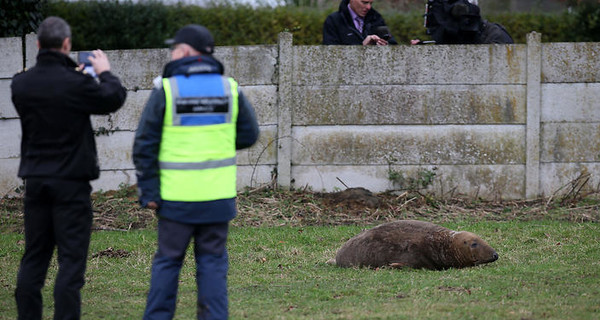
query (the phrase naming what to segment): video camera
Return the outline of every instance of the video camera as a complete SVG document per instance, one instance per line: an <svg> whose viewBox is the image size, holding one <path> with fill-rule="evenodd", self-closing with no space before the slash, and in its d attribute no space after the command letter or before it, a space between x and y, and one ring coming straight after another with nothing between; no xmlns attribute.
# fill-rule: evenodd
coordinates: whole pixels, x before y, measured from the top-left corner
<svg viewBox="0 0 600 320"><path fill-rule="evenodd" d="M387 41L391 38L391 34L388 27L386 26L380 26L376 28L375 34L379 37Z"/></svg>

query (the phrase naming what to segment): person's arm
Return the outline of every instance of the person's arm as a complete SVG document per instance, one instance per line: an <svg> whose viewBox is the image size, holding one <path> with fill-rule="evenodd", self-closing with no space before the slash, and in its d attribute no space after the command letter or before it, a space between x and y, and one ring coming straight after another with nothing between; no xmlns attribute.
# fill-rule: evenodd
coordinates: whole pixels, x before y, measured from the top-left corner
<svg viewBox="0 0 600 320"><path fill-rule="evenodd" d="M105 53L100 50L94 50L89 58L95 71L98 76L99 84L92 77L85 77L80 87L80 91L81 103L83 107L88 108L88 112L92 114L106 114L118 110L124 103L127 95L126 88L123 87L118 77L117 77L110 72L110 64Z"/></svg>
<svg viewBox="0 0 600 320"><path fill-rule="evenodd" d="M393 35L390 34L390 38L387 40L388 44L393 45L398 45L398 43L396 39L395 39ZM385 25L385 22L384 23Z"/></svg>
<svg viewBox="0 0 600 320"><path fill-rule="evenodd" d="M137 183L139 192L139 201L142 207L157 209L160 205L161 201L160 194L160 182L158 157L160 144L162 136L162 128L164 116L165 105L164 90L162 89L154 89L142 113L136 133L133 148L133 160L136 170Z"/></svg>
<svg viewBox="0 0 600 320"><path fill-rule="evenodd" d="M380 13L373 9L367 14L365 25L368 25L368 36L363 40L363 45L397 45L398 43L389 30L383 17ZM382 39L378 29L382 28L386 28L389 35L389 39Z"/></svg>
<svg viewBox="0 0 600 320"><path fill-rule="evenodd" d="M326 19L323 26L323 45L337 45L341 44L341 42L339 38L339 33L336 26L332 15L331 15L326 18Z"/></svg>
<svg viewBox="0 0 600 320"><path fill-rule="evenodd" d="M238 97L238 104L239 108L238 117L236 125L236 150L247 148L253 145L258 140L259 134L259 128L254 109L250 103L245 97L243 93L240 90Z"/></svg>
<svg viewBox="0 0 600 320"><path fill-rule="evenodd" d="M482 43L487 44L513 44L514 42L512 38L506 29L501 25L497 23L491 23L485 20L484 27L482 37L484 37Z"/></svg>

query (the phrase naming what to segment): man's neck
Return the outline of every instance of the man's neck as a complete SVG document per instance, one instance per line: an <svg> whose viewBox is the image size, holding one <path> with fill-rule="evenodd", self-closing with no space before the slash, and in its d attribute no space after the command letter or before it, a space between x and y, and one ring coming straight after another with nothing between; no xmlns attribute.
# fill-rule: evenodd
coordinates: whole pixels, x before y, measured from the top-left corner
<svg viewBox="0 0 600 320"><path fill-rule="evenodd" d="M349 3L347 7L348 9L350 14L353 21L358 17L359 19L363 19L364 21L364 17L361 17L355 12L354 11L351 7Z"/></svg>

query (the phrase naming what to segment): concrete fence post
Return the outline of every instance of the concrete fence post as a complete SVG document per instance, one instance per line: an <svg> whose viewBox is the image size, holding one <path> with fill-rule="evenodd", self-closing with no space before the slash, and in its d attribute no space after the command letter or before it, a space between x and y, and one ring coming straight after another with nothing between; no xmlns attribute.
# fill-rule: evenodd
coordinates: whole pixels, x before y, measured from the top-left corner
<svg viewBox="0 0 600 320"><path fill-rule="evenodd" d="M532 32L527 35L527 95L526 142L526 164L525 195L527 199L532 199L540 196L540 155L541 99L541 58L542 54L541 33Z"/></svg>
<svg viewBox="0 0 600 320"><path fill-rule="evenodd" d="M32 67L37 63L36 59L38 51L37 42L37 35L34 33L30 33L26 35L25 40L25 53L24 51L25 59L25 65L24 67L28 69Z"/></svg>
<svg viewBox="0 0 600 320"><path fill-rule="evenodd" d="M279 34L278 39L278 79L277 120L277 182L280 187L287 188L291 187L291 168L292 146L292 106L293 52L292 43L293 38L291 33L284 32Z"/></svg>

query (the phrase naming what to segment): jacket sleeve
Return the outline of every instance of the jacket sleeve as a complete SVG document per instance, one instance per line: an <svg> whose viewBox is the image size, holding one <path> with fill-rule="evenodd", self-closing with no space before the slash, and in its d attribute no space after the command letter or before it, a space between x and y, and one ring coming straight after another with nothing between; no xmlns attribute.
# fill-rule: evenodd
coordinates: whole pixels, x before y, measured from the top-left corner
<svg viewBox="0 0 600 320"><path fill-rule="evenodd" d="M371 21L369 21L370 26L370 30L369 34L374 34L378 33L376 31L378 27L383 26L387 26L387 25L382 15L378 12L372 9L372 17L373 17ZM387 40L389 45L397 45L398 43L390 31L390 35L391 35L390 39Z"/></svg>
<svg viewBox="0 0 600 320"><path fill-rule="evenodd" d="M151 201L155 201L160 207L161 202L160 193L160 182L158 158L160 143L162 136L162 130L165 108L164 90L161 88L152 91L149 99L142 113L135 136L133 148L133 161L136 169L136 173L139 197L139 202L143 208Z"/></svg>
<svg viewBox="0 0 600 320"><path fill-rule="evenodd" d="M323 45L337 45L342 44L339 36L339 32L338 27L340 26L336 24L333 14L327 17L324 23L323 28Z"/></svg>
<svg viewBox="0 0 600 320"><path fill-rule="evenodd" d="M392 36L391 37L388 41L388 44L393 45L398 45L398 43L396 39Z"/></svg>
<svg viewBox="0 0 600 320"><path fill-rule="evenodd" d="M485 21L483 24L483 31L481 36L482 40L480 42L484 44L513 44L514 42L512 38L506 29L501 25L497 23L492 23Z"/></svg>
<svg viewBox="0 0 600 320"><path fill-rule="evenodd" d="M239 91L238 102L239 109L236 127L236 150L247 148L253 145L258 140L259 134L259 128L254 109L241 91Z"/></svg>
<svg viewBox="0 0 600 320"><path fill-rule="evenodd" d="M126 90L122 85L119 79L109 71L105 71L98 76L98 81L88 75L83 75L83 82L81 86L85 87L85 90L79 90L82 100L80 104L90 109L87 111L91 114L107 114L118 110L124 103L127 95Z"/></svg>

